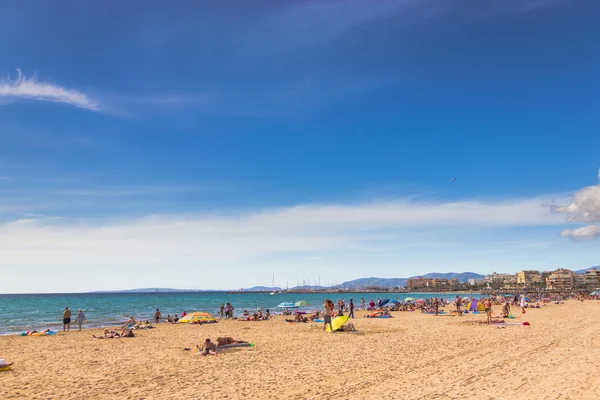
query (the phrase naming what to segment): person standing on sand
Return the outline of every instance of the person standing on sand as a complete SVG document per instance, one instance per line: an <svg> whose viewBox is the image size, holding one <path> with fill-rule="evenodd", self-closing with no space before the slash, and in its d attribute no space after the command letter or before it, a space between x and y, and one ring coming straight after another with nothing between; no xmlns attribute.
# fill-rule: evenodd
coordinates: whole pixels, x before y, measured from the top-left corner
<svg viewBox="0 0 600 400"><path fill-rule="evenodd" d="M161 318L161 314L158 308L157 308L155 313L154 315L155 323L159 323Z"/></svg>
<svg viewBox="0 0 600 400"><path fill-rule="evenodd" d="M432 305L434 309L436 317L438 315L439 309L439 304L438 300L436 296L435 295L432 301Z"/></svg>
<svg viewBox="0 0 600 400"><path fill-rule="evenodd" d="M354 315L354 306L353 299L351 299L350 298L348 307L349 311L349 318L355 318Z"/></svg>
<svg viewBox="0 0 600 400"><path fill-rule="evenodd" d="M85 315L81 309L79 309L78 312L77 317L76 315L75 321L78 325L80 332L82 329L82 325L86 320L86 319Z"/></svg>
<svg viewBox="0 0 600 400"><path fill-rule="evenodd" d="M365 311L363 310L365 310L365 302L364 298L361 297L361 310Z"/></svg>
<svg viewBox="0 0 600 400"><path fill-rule="evenodd" d="M484 306L487 318L487 323L490 324L491 324L492 314L492 302L490 298L488 297L484 302Z"/></svg>
<svg viewBox="0 0 600 400"><path fill-rule="evenodd" d="M334 303L330 300L325 300L324 307L324 325L323 330L325 333L327 325L329 324L330 328L333 333L332 320L332 316L334 308Z"/></svg>
<svg viewBox="0 0 600 400"><path fill-rule="evenodd" d="M65 311L63 313L63 332L68 331L70 331L71 317L71 311L67 308L69 307L65 307Z"/></svg>
<svg viewBox="0 0 600 400"><path fill-rule="evenodd" d="M459 296L457 295L455 300L456 310L458 314L458 315L462 315L461 306L462 302Z"/></svg>
<svg viewBox="0 0 600 400"><path fill-rule="evenodd" d="M219 314L219 319L223 319L224 313L225 305L223 302L220 307Z"/></svg>

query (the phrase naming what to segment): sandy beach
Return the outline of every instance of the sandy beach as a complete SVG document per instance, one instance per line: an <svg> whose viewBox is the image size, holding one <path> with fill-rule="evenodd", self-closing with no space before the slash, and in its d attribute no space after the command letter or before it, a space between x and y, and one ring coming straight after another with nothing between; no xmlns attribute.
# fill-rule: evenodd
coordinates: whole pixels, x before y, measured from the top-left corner
<svg viewBox="0 0 600 400"><path fill-rule="evenodd" d="M0 337L0 358L15 362L13 371L0 372L0 386L3 399L100 399L117 398L126 399L265 398L304 399L309 398L400 399L594 399L600 392L600 337L598 333L600 306L597 301L578 302L570 301L563 305L550 304L540 309L529 309L526 316L532 326L522 327L523 318L516 308L513 312L516 317L504 328L485 325L485 314L458 317L425 315L417 312L395 312L393 319L365 319L360 312L354 321L359 333L323 333L321 324L292 324L284 322L281 315L270 321L253 322L223 321L213 325L159 324L156 329L136 332L136 337L113 340L98 340L91 337L101 330L74 331L52 337ZM217 356L199 357L196 351L183 351L208 337L215 339L220 335L254 342L255 348L230 350ZM494 306L495 314L500 313L500 306Z"/></svg>

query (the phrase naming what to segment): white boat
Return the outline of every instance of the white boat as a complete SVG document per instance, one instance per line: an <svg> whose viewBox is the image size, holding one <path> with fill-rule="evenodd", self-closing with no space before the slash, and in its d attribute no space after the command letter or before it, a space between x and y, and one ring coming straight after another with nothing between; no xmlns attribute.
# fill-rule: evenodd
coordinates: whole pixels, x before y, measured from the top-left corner
<svg viewBox="0 0 600 400"><path fill-rule="evenodd" d="M276 307L281 308L297 308L299 307L294 304L296 303L286 302L282 302Z"/></svg>
<svg viewBox="0 0 600 400"><path fill-rule="evenodd" d="M274 296L272 295L276 295L279 294L275 291L272 291L271 290L270 295Z"/></svg>
<svg viewBox="0 0 600 400"><path fill-rule="evenodd" d="M278 294L276 290L274 290L274 274L273 272L272 281L272 289L273 289L270 293L271 296L276 295Z"/></svg>

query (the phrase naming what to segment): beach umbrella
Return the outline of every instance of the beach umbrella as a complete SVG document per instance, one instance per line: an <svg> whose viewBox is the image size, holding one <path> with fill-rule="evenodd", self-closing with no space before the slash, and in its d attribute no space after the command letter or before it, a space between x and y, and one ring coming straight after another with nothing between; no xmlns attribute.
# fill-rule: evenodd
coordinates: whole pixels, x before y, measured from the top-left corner
<svg viewBox="0 0 600 400"><path fill-rule="evenodd" d="M390 298L389 303L397 304L399 301L395 299L391 299Z"/></svg>
<svg viewBox="0 0 600 400"><path fill-rule="evenodd" d="M305 307L309 305L310 304L306 301L302 300L295 302L295 306L300 307Z"/></svg>
<svg viewBox="0 0 600 400"><path fill-rule="evenodd" d="M417 304L425 304L426 302L426 300L421 298L422 299L418 299L414 301L416 305Z"/></svg>
<svg viewBox="0 0 600 400"><path fill-rule="evenodd" d="M408 297L403 300L406 302L408 302L415 301L415 298L411 297Z"/></svg>
<svg viewBox="0 0 600 400"><path fill-rule="evenodd" d="M184 318L179 319L178 323L196 323L211 322L216 320L214 316L212 314L205 312L195 312L187 314Z"/></svg>
<svg viewBox="0 0 600 400"><path fill-rule="evenodd" d="M382 307L387 304L390 300L388 299L384 299L380 301L376 306L377 307Z"/></svg>

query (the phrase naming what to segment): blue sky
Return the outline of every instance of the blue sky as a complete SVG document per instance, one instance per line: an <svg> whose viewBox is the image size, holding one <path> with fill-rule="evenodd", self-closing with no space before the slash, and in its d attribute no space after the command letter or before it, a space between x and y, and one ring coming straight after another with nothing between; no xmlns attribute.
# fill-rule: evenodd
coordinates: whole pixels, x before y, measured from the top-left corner
<svg viewBox="0 0 600 400"><path fill-rule="evenodd" d="M144 287L231 288L270 284L272 272L281 287L301 280L342 281L366 276L401 277L436 271L512 272L522 269L585 268L600 263L600 188L597 173L600 162L600 68L598 3L590 0L488 0L402 0L394 1L295 1L229 2L222 5L183 1L167 7L163 2L38 2L0 4L0 163L0 246L1 292L44 292Z"/></svg>

